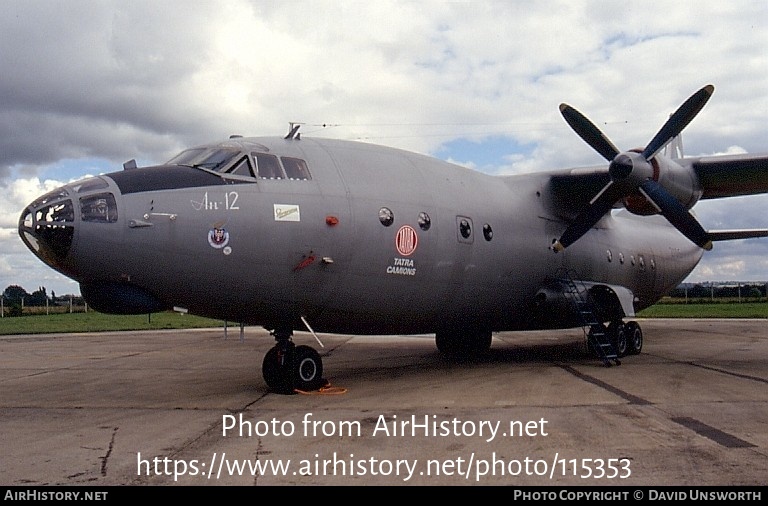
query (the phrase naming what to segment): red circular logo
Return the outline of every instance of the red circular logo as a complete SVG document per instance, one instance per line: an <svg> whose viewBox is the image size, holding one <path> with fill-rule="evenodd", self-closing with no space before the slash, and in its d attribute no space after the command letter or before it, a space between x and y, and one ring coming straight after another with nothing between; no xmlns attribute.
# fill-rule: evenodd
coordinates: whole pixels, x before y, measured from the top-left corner
<svg viewBox="0 0 768 506"><path fill-rule="evenodd" d="M408 225L404 225L397 231L395 242L398 253L403 256L410 256L416 249L418 241L416 230L412 227Z"/></svg>

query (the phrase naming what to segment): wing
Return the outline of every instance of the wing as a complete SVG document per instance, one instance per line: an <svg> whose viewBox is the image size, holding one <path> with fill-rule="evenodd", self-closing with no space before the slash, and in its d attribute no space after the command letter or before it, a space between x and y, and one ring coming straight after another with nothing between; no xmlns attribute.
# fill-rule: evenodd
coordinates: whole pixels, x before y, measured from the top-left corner
<svg viewBox="0 0 768 506"><path fill-rule="evenodd" d="M768 229L739 229L735 230L712 230L708 231L711 241L723 241L754 238L768 237Z"/></svg>
<svg viewBox="0 0 768 506"><path fill-rule="evenodd" d="M768 153L761 154L748 154L699 157L689 157L673 160L683 166L687 166L695 173L702 191L701 199L712 199L768 193ZM554 172L550 180L552 191L559 199L569 203L564 207L579 209L591 200L610 179L607 167L593 167Z"/></svg>
<svg viewBox="0 0 768 506"><path fill-rule="evenodd" d="M710 199L768 193L768 153L756 155L752 154L687 158L682 160L690 163L693 170L697 176L703 192L702 199Z"/></svg>
<svg viewBox="0 0 768 506"><path fill-rule="evenodd" d="M611 209L623 202L629 211L639 215L654 214L654 209L693 243L706 250L712 249L712 238L689 210L701 198L717 198L764 193L768 192L768 154L682 158L682 145L680 141L680 133L698 114L712 95L715 86L708 84L689 97L669 118L645 147L621 152L600 130L596 125L568 104L560 104L560 111L566 121L577 134L608 161L608 181L572 219L560 238L552 242L553 251L561 251L580 238L599 222ZM561 177L553 175L550 186L552 190L555 213L561 217L569 215L573 204L583 205L583 197L568 194L569 188L586 182L593 183L597 179L594 175L588 180L582 177ZM718 241L734 235L733 230L728 233L716 234ZM681 158L669 157L678 152Z"/></svg>
<svg viewBox="0 0 768 506"><path fill-rule="evenodd" d="M671 160L685 171L691 171L698 182L698 191L701 191L701 199L714 199L768 193L768 153L679 158ZM549 183L552 199L552 212L567 221L574 220L576 214L592 205L611 178L607 168L593 167L551 173ZM768 237L768 229L756 229L752 230L711 230L707 232L711 241L719 241L763 237ZM614 207L622 207L621 201L615 203Z"/></svg>
<svg viewBox="0 0 768 506"><path fill-rule="evenodd" d="M701 199L711 199L761 194L768 192L768 154L747 154L723 156L713 156L690 159L692 169L696 174L703 192ZM752 229L750 230L712 230L708 231L709 236L712 241L722 241L764 237L768 237L768 229Z"/></svg>
<svg viewBox="0 0 768 506"><path fill-rule="evenodd" d="M567 220L573 219L577 213L589 205L591 201L610 180L607 166L602 167L596 167L565 170L553 172L549 179L548 192L552 199L550 210L556 215Z"/></svg>

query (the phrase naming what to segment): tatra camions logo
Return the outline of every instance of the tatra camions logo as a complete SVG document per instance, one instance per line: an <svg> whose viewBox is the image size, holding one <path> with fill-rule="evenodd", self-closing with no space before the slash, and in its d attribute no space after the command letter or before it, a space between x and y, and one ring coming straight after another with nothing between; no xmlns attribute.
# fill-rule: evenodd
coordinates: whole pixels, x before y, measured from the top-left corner
<svg viewBox="0 0 768 506"><path fill-rule="evenodd" d="M388 266L386 270L387 274L391 274L406 275L412 276L416 275L416 270L414 262L412 259L404 258L393 258L393 265Z"/></svg>
<svg viewBox="0 0 768 506"><path fill-rule="evenodd" d="M395 240L396 248L399 254L403 256L409 256L416 250L418 239L417 234L414 228L408 225L404 225L397 232Z"/></svg>

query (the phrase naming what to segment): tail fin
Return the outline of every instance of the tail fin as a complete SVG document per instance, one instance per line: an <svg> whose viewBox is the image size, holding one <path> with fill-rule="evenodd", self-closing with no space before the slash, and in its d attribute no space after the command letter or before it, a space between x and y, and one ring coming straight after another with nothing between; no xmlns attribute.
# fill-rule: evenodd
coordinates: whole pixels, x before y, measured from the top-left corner
<svg viewBox="0 0 768 506"><path fill-rule="evenodd" d="M680 134L673 138L665 147L663 151L663 155L668 158L673 158L682 159L684 156L682 140L682 134Z"/></svg>

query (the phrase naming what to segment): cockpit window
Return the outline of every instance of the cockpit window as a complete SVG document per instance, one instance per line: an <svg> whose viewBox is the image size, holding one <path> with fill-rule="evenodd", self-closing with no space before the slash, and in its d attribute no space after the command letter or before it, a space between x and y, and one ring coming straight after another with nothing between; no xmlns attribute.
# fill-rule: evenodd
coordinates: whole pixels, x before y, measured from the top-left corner
<svg viewBox="0 0 768 506"><path fill-rule="evenodd" d="M90 222L113 223L117 221L117 206L113 193L100 193L81 198L80 200L81 212L81 217L84 222Z"/></svg>
<svg viewBox="0 0 768 506"><path fill-rule="evenodd" d="M287 177L290 179L307 180L312 179L305 160L291 157L283 157L281 158Z"/></svg>
<svg viewBox="0 0 768 506"><path fill-rule="evenodd" d="M167 162L166 161L166 165L192 165L193 160L199 157L205 150L205 148L194 148L185 150L180 153Z"/></svg>
<svg viewBox="0 0 768 506"><path fill-rule="evenodd" d="M226 148L218 148L205 153L200 159L196 160L193 164L194 167L201 167L216 171L220 170L230 162L240 151L236 149Z"/></svg>
<svg viewBox="0 0 768 506"><path fill-rule="evenodd" d="M235 148L226 148L218 147L216 148L194 148L184 151L167 162L168 165L181 165L204 168L210 170L219 171L226 167L230 161L240 153L240 150Z"/></svg>
<svg viewBox="0 0 768 506"><path fill-rule="evenodd" d="M103 178L99 177L92 177L81 181L72 185L72 189L77 193L84 193L95 190L107 188L108 184Z"/></svg>
<svg viewBox="0 0 768 506"><path fill-rule="evenodd" d="M227 171L231 174L249 177L254 177L254 175L249 161L247 156L243 156L232 168Z"/></svg>
<svg viewBox="0 0 768 506"><path fill-rule="evenodd" d="M307 162L303 159L291 157L280 157L262 152L252 151L249 158L240 148L225 146L192 148L183 151L168 161L166 165L181 165L202 168L240 176L274 180L308 180L312 179Z"/></svg>
<svg viewBox="0 0 768 506"><path fill-rule="evenodd" d="M55 190L44 195L33 202L29 207L34 208L39 208L50 202L69 196L69 194L65 186Z"/></svg>
<svg viewBox="0 0 768 506"><path fill-rule="evenodd" d="M276 156L260 153L252 153L257 163L258 178L271 179L281 179L285 178L282 169Z"/></svg>

